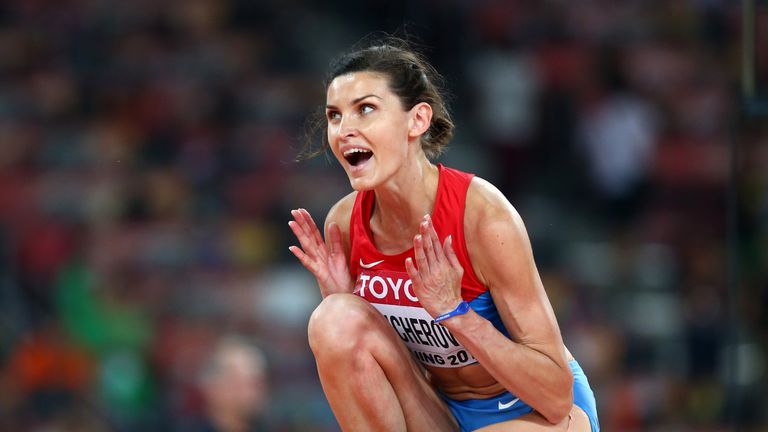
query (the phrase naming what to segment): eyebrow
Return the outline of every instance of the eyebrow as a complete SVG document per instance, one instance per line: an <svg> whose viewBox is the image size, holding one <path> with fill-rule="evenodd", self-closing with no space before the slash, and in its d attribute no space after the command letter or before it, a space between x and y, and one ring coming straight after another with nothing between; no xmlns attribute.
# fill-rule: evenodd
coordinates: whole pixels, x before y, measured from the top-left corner
<svg viewBox="0 0 768 432"><path fill-rule="evenodd" d="M354 105L365 99L370 97L374 97L380 100L384 100L379 96L374 94L367 94L369 95L362 96L357 98L353 100L351 104ZM332 105L326 105L326 109L333 108L337 108L336 106Z"/></svg>

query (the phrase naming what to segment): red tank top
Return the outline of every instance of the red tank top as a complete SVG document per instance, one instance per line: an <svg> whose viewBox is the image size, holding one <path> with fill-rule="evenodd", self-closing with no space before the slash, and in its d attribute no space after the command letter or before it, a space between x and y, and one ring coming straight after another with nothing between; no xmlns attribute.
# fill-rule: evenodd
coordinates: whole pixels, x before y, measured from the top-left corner
<svg viewBox="0 0 768 432"><path fill-rule="evenodd" d="M461 367L476 361L446 328L434 322L433 318L422 308L411 287L411 282L405 268L405 259L413 256L413 247L397 255L388 255L379 251L373 242L370 227L370 222L374 201L374 191L363 191L357 194L350 221L350 235L351 249L349 266L352 277L356 280L355 293L368 301L382 313L420 361L428 365L440 367ZM464 216L467 190L474 175L438 165L439 177L436 197L431 217L441 243L452 234L454 250L464 270L461 293L464 300L471 301L487 291L486 287L479 281L473 270L468 254L464 236Z"/></svg>

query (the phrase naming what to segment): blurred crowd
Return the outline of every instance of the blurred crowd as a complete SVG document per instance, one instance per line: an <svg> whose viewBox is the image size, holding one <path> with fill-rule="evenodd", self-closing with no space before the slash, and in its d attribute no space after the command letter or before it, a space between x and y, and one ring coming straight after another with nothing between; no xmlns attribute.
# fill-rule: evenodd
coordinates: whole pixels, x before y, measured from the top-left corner
<svg viewBox="0 0 768 432"><path fill-rule="evenodd" d="M741 2L722 0L449 1L421 0L326 1L176 0L8 0L0 8L0 430L127 431L334 431L338 428L322 393L306 339L306 320L320 298L313 279L290 255L289 210L303 206L321 221L331 204L350 190L343 171L328 157L297 163L306 118L324 102L323 75L331 58L374 30L398 31L419 41L429 59L445 77L458 133L441 162L485 177L500 187L525 219L542 277L568 346L582 364L596 393L600 420L605 431L687 431L768 430L768 118L744 110L740 90ZM758 43L758 81L768 84L768 43ZM758 39L768 41L768 10L758 10Z"/></svg>

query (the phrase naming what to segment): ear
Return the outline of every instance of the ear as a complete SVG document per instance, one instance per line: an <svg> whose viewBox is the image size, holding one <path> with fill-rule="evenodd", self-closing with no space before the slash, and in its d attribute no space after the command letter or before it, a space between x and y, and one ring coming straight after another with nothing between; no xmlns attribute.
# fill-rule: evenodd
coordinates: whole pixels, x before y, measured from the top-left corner
<svg viewBox="0 0 768 432"><path fill-rule="evenodd" d="M421 136L430 128L433 112L431 106L424 101L413 106L409 112L409 126L408 137L415 138Z"/></svg>

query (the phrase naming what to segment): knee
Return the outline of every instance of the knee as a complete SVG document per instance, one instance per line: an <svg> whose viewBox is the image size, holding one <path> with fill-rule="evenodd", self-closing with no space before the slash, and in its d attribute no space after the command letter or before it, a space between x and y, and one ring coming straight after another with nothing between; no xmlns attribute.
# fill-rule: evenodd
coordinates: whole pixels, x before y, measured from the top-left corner
<svg viewBox="0 0 768 432"><path fill-rule="evenodd" d="M326 297L315 310L310 317L308 327L308 337L310 346L316 358L331 356L345 355L356 352L360 352L366 339L364 337L370 330L375 319L382 319L377 311L364 300L353 294L333 294Z"/></svg>

